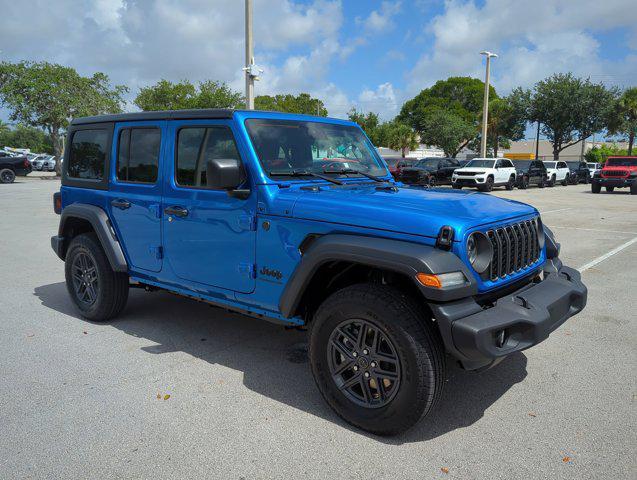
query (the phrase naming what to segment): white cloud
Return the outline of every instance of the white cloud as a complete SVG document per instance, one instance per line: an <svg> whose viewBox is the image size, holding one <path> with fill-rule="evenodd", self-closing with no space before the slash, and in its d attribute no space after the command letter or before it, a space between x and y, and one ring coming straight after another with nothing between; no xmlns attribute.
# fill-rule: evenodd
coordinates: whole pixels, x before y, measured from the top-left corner
<svg viewBox="0 0 637 480"><path fill-rule="evenodd" d="M378 113L382 120L389 120L396 116L400 107L398 96L392 84L388 82L378 85L375 90L365 88L359 95L358 100L358 104L363 111L372 111Z"/></svg>
<svg viewBox="0 0 637 480"><path fill-rule="evenodd" d="M637 28L637 9L630 8L625 0L545 0L541 2L530 2L522 0L488 0L480 6L473 2L451 0L446 2L444 13L432 19L426 30L433 38L432 51L422 55L409 75L408 91L412 94L440 79L453 75L466 75L482 78L485 70L478 52L486 48L501 55L493 61L493 84L503 93L518 85L529 86L552 73L570 71L578 75L612 83L633 82L637 72L635 58L630 55L619 61L605 61L600 52L600 46L593 33L625 27L635 32ZM634 75L629 79L631 70Z"/></svg>
<svg viewBox="0 0 637 480"><path fill-rule="evenodd" d="M363 26L368 33L378 33L390 31L394 26L393 17L397 15L401 10L402 1L383 1L380 10L373 10L366 18L356 17L356 23Z"/></svg>

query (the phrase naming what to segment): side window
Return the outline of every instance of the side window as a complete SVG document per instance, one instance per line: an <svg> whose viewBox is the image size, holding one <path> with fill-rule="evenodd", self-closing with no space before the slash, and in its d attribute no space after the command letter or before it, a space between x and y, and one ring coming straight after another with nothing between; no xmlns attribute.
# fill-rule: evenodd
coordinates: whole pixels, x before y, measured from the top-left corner
<svg viewBox="0 0 637 480"><path fill-rule="evenodd" d="M88 129L86 130L78 130L73 135L70 150L67 171L67 175L73 178L89 180L102 180L104 174L109 134L107 130L97 129Z"/></svg>
<svg viewBox="0 0 637 480"><path fill-rule="evenodd" d="M501 168L503 167L503 163L502 160L497 160L495 164L495 168Z"/></svg>
<svg viewBox="0 0 637 480"><path fill-rule="evenodd" d="M513 165L510 160L502 160L503 166L506 168L512 168L513 166Z"/></svg>
<svg viewBox="0 0 637 480"><path fill-rule="evenodd" d="M117 178L119 181L140 183L155 183L158 177L159 157L161 138L161 133L159 129L155 128L133 128L120 130L118 147L117 168Z"/></svg>
<svg viewBox="0 0 637 480"><path fill-rule="evenodd" d="M232 158L241 160L231 130L226 127L185 127L178 130L177 153L175 175L176 183L181 186L206 188L206 161L213 159ZM278 153L284 156L284 151Z"/></svg>
<svg viewBox="0 0 637 480"><path fill-rule="evenodd" d="M567 168L566 164L563 162L559 162L558 164L558 168Z"/></svg>

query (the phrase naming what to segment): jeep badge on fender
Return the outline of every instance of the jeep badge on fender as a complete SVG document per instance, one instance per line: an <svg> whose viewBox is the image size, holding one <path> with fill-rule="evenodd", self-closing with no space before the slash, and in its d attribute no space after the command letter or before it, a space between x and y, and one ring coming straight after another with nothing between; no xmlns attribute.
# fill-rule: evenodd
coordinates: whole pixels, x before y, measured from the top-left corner
<svg viewBox="0 0 637 480"><path fill-rule="evenodd" d="M118 315L126 305L130 283L152 291L159 288L287 326L308 326L310 370L325 401L348 423L379 435L402 433L432 411L442 395L448 355L468 370L487 369L514 353L532 347L585 307L588 293L577 271L561 263L558 244L534 207L485 194L471 194L458 189L467 184L487 190L498 184L513 188L518 171L494 159L480 159L453 174L454 191L397 184L371 142L355 122L294 114L219 109L131 113L75 119L69 126L62 171L62 185L53 202L61 215L58 233L50 240L55 253L64 261L67 289L80 314L91 321L106 321ZM615 170L592 185L620 185ZM632 179L629 167L622 167L628 173L620 179L626 187ZM544 172L535 181L544 183Z"/></svg>

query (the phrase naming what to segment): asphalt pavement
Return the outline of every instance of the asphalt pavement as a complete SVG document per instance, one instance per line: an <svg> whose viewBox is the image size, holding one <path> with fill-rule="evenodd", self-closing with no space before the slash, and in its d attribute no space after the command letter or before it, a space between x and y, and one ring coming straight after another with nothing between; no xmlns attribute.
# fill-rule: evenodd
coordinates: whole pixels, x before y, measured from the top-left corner
<svg viewBox="0 0 637 480"><path fill-rule="evenodd" d="M509 358L492 370L475 374L450 366L441 405L427 418L403 436L382 439L347 426L327 407L315 386L307 362L305 333L233 314L166 293L133 290L123 315L106 325L87 322L76 314L64 286L63 264L51 251L49 239L57 230L59 217L53 213L51 196L59 187L58 180L22 179L0 189L0 478L213 478L236 479L286 478L401 479L457 478L478 479L625 479L637 477L637 333L635 316L637 296L637 201L624 190L593 195L587 185L492 193L535 205L561 242L563 263L582 269L589 292L589 306L540 345Z"/></svg>

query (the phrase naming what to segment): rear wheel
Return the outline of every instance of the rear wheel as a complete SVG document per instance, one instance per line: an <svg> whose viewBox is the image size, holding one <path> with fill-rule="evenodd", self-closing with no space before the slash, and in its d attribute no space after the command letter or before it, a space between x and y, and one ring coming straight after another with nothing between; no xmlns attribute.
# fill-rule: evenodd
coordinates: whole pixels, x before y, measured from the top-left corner
<svg viewBox="0 0 637 480"><path fill-rule="evenodd" d="M7 184L15 182L14 181L16 176L14 171L10 169L6 168L8 169L4 169L0 170L0 182L3 183Z"/></svg>
<svg viewBox="0 0 637 480"><path fill-rule="evenodd" d="M601 185L598 183L591 183L591 192L595 194L596 194L600 193L601 189Z"/></svg>
<svg viewBox="0 0 637 480"><path fill-rule="evenodd" d="M70 295L83 317L95 321L105 321L119 314L127 302L129 287L128 274L113 271L106 255L94 233L78 235L72 241L68 249L65 260L65 273L67 289Z"/></svg>
<svg viewBox="0 0 637 480"><path fill-rule="evenodd" d="M440 398L444 382L445 360L441 338L434 325L417 302L397 289L388 286L371 284L360 284L345 288L331 295L319 308L311 325L309 355L314 378L324 398L339 416L349 423L370 432L381 435L391 435L405 431L431 410Z"/></svg>
<svg viewBox="0 0 637 480"><path fill-rule="evenodd" d="M508 181L505 186L506 190L513 190L513 189L515 185L515 176L511 175Z"/></svg>
<svg viewBox="0 0 637 480"><path fill-rule="evenodd" d="M561 185L563 186L567 186L569 183L569 179L568 175L561 181Z"/></svg>

